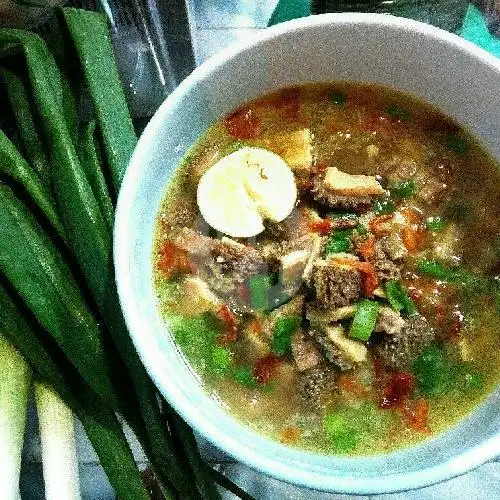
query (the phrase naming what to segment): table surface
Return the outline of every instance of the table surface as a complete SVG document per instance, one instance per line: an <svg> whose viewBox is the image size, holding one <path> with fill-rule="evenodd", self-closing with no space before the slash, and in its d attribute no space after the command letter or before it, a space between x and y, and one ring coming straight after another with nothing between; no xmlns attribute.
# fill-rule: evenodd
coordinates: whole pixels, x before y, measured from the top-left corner
<svg viewBox="0 0 500 500"><path fill-rule="evenodd" d="M395 494L371 496L359 496L339 494L327 494L296 487L280 481L272 479L234 460L202 439L199 439L200 449L208 460L258 500L341 499L349 500L362 499L391 500L487 500L500 499L500 461L490 462L465 475L431 487ZM195 15L195 37L194 44L197 65L223 48L237 41L246 39L265 27L278 0L189 0ZM80 424L76 422L77 441L80 465L80 480L83 500L110 500L115 498L114 494L91 446L86 437ZM44 496L40 443L37 427L36 412L32 409L29 415L22 469L21 493L23 500L43 500ZM137 460L145 465L144 456L137 443L131 437L131 445ZM224 493L224 500L234 499L233 495Z"/></svg>

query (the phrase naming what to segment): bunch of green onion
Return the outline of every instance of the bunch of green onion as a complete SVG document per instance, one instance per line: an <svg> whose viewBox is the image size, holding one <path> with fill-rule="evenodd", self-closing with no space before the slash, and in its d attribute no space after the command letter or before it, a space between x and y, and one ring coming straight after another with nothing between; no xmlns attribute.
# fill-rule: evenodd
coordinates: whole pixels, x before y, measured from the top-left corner
<svg viewBox="0 0 500 500"><path fill-rule="evenodd" d="M206 499L220 498L215 481L242 498L249 497L223 476L209 467L200 457L192 431L158 395L131 342L119 307L112 265L112 234L114 205L123 175L137 140L116 69L106 18L99 13L73 9L57 10L57 22L45 40L29 31L0 29L0 76L11 126L0 131L0 375L0 498L19 497L19 472L29 390L33 379L40 424L47 498L80 498L73 419L74 414L81 422L117 495L122 499L145 499L149 497L121 426L125 420L140 442L165 498Z"/></svg>

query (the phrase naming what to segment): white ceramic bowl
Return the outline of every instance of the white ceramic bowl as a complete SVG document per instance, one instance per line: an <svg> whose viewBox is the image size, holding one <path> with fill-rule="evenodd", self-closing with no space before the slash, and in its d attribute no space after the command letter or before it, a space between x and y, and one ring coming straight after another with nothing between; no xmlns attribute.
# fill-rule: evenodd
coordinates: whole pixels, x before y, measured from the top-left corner
<svg viewBox="0 0 500 500"><path fill-rule="evenodd" d="M119 198L115 230L115 261L120 300L133 341L149 373L160 391L189 424L211 442L239 460L272 476L317 489L364 494L395 491L423 486L460 474L500 454L500 389L470 416L445 433L412 448L384 455L358 458L339 458L291 449L258 434L236 420L205 393L198 380L176 349L157 309L152 283L152 246L155 218L170 178L186 151L212 122L244 102L280 87L314 81L352 80L379 83L409 92L437 106L479 137L486 149L500 161L500 61L478 48L456 36L424 24L394 17L368 14L331 14L289 22L266 30L251 42L234 46L213 57L193 72L164 102L143 133L130 164Z"/></svg>

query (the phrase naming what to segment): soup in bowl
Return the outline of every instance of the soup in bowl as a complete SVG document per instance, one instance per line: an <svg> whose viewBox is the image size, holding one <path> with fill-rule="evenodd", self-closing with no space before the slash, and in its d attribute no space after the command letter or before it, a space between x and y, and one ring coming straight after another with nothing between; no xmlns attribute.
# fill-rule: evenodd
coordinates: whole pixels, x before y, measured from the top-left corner
<svg viewBox="0 0 500 500"><path fill-rule="evenodd" d="M124 312L139 353L162 393L193 426L226 451L275 476L314 487L357 492L389 491L427 484L462 471L498 453L498 416L495 411L500 364L497 342L498 303L500 182L498 168L500 124L490 90L500 83L499 63L456 37L420 24L381 16L343 15L313 18L274 28L248 47L227 51L200 68L168 99L147 128L132 161L119 201L116 231L117 275ZM437 59L446 58L460 68L446 72ZM474 68L482 74L481 85L471 78ZM425 52L431 45L438 58Z"/></svg>

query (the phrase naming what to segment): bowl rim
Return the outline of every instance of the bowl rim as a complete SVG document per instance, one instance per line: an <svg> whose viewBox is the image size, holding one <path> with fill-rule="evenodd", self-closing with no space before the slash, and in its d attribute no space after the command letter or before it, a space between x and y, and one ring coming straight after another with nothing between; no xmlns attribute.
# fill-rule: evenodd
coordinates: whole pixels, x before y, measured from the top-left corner
<svg viewBox="0 0 500 500"><path fill-rule="evenodd" d="M133 284L128 272L128 254L120 249L127 248L130 203L137 179L137 173L143 156L150 144L143 138L154 136L168 109L179 101L194 86L227 60L248 48L258 45L285 33L303 28L334 24L369 24L404 29L446 42L459 50L467 52L500 73L500 59L458 36L427 24L407 19L384 14L346 13L336 13L312 16L285 22L263 30L250 38L236 43L212 56L199 66L166 98L146 127L131 158L118 198L114 229L114 261L119 298L131 337L141 360L156 386L178 413L198 432L211 443L245 464L266 474L287 482L292 482L290 473L293 469L293 483L303 487L347 493L368 494L396 492L428 486L458 476L500 455L500 433L464 452L434 466L411 472L397 473L378 478L363 478L362 483L354 477L325 476L319 473L306 471L302 474L296 467L283 464L276 460L265 459L250 448L243 448L217 426L208 424L198 413L196 408L176 391L174 385L167 387L161 384L151 355L141 348L141 319L139 311L133 305Z"/></svg>

